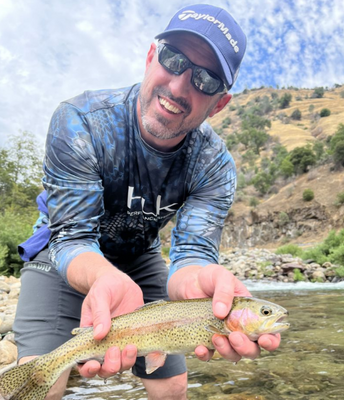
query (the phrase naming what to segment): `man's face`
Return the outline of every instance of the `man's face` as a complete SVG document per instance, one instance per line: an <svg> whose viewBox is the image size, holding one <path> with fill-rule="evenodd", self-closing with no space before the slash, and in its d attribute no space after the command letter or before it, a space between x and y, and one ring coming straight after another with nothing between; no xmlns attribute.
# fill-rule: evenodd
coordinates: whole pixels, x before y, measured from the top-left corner
<svg viewBox="0 0 344 400"><path fill-rule="evenodd" d="M191 82L192 70L188 69L180 75L175 75L167 71L158 61L158 56L155 50L156 46L152 45L147 57L145 77L141 85L138 112L139 110L140 127L150 135L159 140L168 140L177 143L190 131L200 125L205 119L221 110L230 99L230 95L217 94L213 96L206 95L195 89ZM169 35L163 42L168 43L179 50L188 57L190 61L199 66L204 67L221 77L221 70L215 55L207 43L195 35L183 33Z"/></svg>

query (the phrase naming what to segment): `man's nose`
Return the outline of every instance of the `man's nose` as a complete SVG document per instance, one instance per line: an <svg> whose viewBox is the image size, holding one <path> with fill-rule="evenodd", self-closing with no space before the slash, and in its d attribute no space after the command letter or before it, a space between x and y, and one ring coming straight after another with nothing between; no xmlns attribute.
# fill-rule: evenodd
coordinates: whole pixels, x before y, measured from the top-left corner
<svg viewBox="0 0 344 400"><path fill-rule="evenodd" d="M169 84L171 92L174 96L181 96L184 94L188 94L192 88L191 80L192 76L192 70L193 69L189 68L188 69L184 71L181 75L171 75L170 84Z"/></svg>

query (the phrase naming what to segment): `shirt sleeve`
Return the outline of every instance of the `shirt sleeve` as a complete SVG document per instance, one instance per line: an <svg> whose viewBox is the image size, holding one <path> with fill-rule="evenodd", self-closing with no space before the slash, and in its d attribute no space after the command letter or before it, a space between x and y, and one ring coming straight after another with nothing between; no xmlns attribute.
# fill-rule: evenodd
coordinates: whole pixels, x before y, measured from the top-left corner
<svg viewBox="0 0 344 400"><path fill-rule="evenodd" d="M217 263L222 231L228 211L233 202L236 185L236 171L234 161L222 142L220 148L203 157L203 161L196 171L190 192L182 208L178 211L176 225L172 232L170 258L171 261L169 277L179 269L189 265L198 265L205 266L211 263Z"/></svg>
<svg viewBox="0 0 344 400"><path fill-rule="evenodd" d="M66 277L68 265L79 254L90 251L102 254L98 242L99 236L99 220L104 212L103 199L103 189L97 153L87 120L84 114L71 104L62 103L53 115L49 129L46 144L46 153L43 165L44 171L43 185L47 191L50 226L52 237L49 245L50 253L50 259L62 277L67 281Z"/></svg>

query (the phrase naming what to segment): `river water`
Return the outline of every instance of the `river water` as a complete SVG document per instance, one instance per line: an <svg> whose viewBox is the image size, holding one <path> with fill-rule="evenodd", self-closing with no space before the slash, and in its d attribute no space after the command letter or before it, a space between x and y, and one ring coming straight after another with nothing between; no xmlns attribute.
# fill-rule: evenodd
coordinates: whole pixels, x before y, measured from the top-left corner
<svg viewBox="0 0 344 400"><path fill-rule="evenodd" d="M291 328L282 334L282 341L278 350L272 353L264 351L257 360L242 360L236 365L217 357L208 363L202 362L191 356L187 357L189 376L188 398L195 400L207 399L212 400L228 399L235 400L326 400L331 399L344 400L344 282L333 284L300 283L294 284L270 283L256 283L247 281L246 285L254 296L278 303L288 309ZM91 399L95 400L106 399L141 400L147 399L146 393L140 381L127 371L116 377L109 379L105 385L102 379L85 379L76 375L72 376L64 399Z"/></svg>

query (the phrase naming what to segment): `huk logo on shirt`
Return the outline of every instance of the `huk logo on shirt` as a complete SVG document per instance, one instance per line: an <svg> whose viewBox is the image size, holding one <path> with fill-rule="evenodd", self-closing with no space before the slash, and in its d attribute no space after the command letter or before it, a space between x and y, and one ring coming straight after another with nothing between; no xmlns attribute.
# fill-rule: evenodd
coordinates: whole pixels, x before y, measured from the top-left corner
<svg viewBox="0 0 344 400"><path fill-rule="evenodd" d="M145 199L140 196L134 196L134 187L129 186L128 188L127 205L128 209L127 214L131 216L140 215L138 214L143 214L143 218L146 220L153 220L155 221L159 219L164 219L172 213L176 213L177 209L171 208L179 203L175 203L162 207L161 204L161 197L162 196L158 195L156 201L156 207L155 212L151 212L145 211ZM130 211L132 207L134 201L141 201L141 211ZM162 214L163 211L163 216Z"/></svg>

